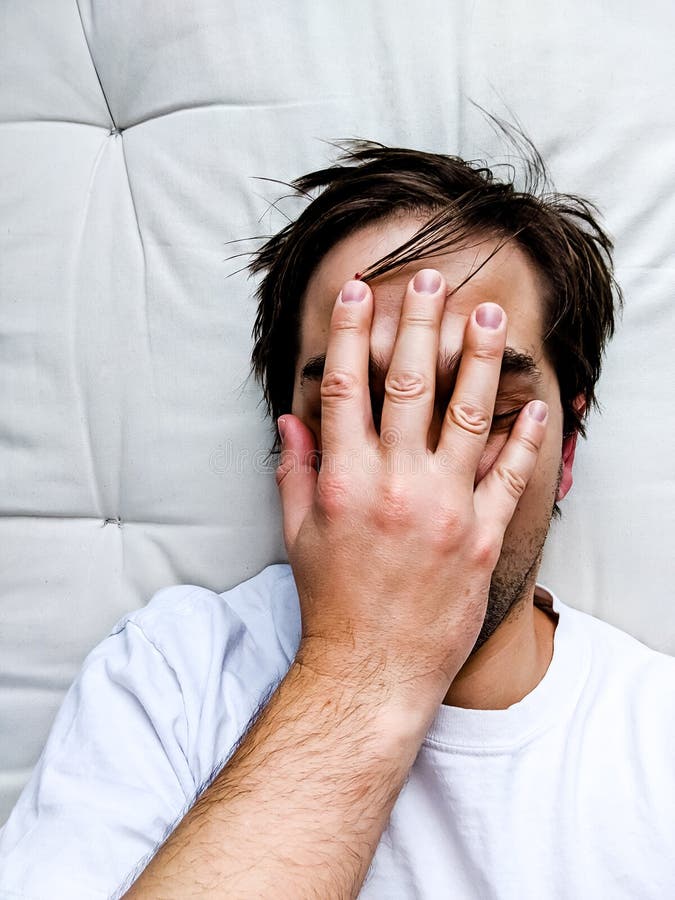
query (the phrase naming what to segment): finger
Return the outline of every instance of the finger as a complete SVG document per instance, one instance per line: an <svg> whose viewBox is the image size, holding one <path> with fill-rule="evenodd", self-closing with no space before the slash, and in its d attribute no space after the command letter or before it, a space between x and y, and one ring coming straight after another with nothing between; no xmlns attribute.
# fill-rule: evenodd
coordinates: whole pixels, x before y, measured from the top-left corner
<svg viewBox="0 0 675 900"><path fill-rule="evenodd" d="M373 307L372 293L364 282L353 280L345 283L336 301L331 318L327 351L321 387L321 432L323 457L331 463L359 450L377 437L373 423L368 378L370 335Z"/></svg>
<svg viewBox="0 0 675 900"><path fill-rule="evenodd" d="M434 408L434 396L440 325L445 297L445 281L440 273L433 269L421 269L408 284L403 302L393 353L386 378L380 432L382 442L391 447L395 444L406 449L426 451L428 434Z"/></svg>
<svg viewBox="0 0 675 900"><path fill-rule="evenodd" d="M540 450L545 436L548 413L548 405L542 401L537 400L529 403L522 409L505 444L492 467L477 486L474 495L474 506L477 516L490 527L499 529L502 538L530 478L535 470Z"/></svg>
<svg viewBox="0 0 675 900"><path fill-rule="evenodd" d="M317 477L317 464L319 455L313 433L299 418L289 414L279 418L278 425L282 443L280 461L275 474L282 507L284 539L287 552L291 551L299 529L313 502Z"/></svg>
<svg viewBox="0 0 675 900"><path fill-rule="evenodd" d="M485 448L490 429L500 377L502 359L506 340L507 318L503 310L495 303L482 303L474 309L466 324L464 335L461 360L454 389L445 412L436 451L437 456L447 458L454 471L461 473L463 482L468 490L473 491L477 467Z"/></svg>

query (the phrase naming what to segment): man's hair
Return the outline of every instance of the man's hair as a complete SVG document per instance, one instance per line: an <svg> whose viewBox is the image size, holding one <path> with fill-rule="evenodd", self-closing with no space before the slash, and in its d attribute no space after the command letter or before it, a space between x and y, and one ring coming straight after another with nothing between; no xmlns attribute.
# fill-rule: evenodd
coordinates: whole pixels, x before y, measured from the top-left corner
<svg viewBox="0 0 675 900"><path fill-rule="evenodd" d="M597 206L578 196L547 190L550 181L544 161L528 137L519 132L527 147L525 189L516 190L513 166L511 180L499 180L483 161L466 161L457 156L394 148L370 141L342 141L338 146L342 151L336 165L299 177L289 187L310 201L302 213L254 252L248 268L252 274L265 273L257 290L258 309L253 329L252 371L261 383L268 414L274 419L291 409L295 369L298 359L302 305L307 283L324 256L337 242L366 225L407 214L427 219L411 239L360 274L365 281L427 257L488 238L501 239L489 258L509 240L524 250L537 269L543 286L543 350L558 376L565 434L586 434L583 420L592 405L599 407L594 393L605 345L614 332L615 303L622 307L622 293L613 276L612 241L596 220ZM586 411L580 414L571 403L579 393L586 399ZM505 123L488 114L508 136ZM279 451L278 435L271 452ZM461 283L465 284L487 260Z"/></svg>

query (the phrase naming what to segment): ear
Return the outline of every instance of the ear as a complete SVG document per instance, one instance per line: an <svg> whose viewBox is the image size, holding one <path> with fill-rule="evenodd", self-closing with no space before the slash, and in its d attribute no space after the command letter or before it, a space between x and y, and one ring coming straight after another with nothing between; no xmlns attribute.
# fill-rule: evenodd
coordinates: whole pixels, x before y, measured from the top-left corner
<svg viewBox="0 0 675 900"><path fill-rule="evenodd" d="M562 446L562 476L556 497L556 501L562 500L567 494L571 488L573 483L573 476L572 472L577 440L577 431L572 434L565 437ZM573 400L573 406L577 412L581 414L585 411L586 405L584 395L580 394Z"/></svg>

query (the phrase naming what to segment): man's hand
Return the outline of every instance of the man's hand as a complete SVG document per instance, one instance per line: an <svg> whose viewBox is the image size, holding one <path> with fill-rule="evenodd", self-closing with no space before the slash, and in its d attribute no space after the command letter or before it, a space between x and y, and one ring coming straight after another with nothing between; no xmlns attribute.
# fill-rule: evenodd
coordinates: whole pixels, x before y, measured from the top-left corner
<svg viewBox="0 0 675 900"><path fill-rule="evenodd" d="M475 310L466 328L463 358L438 445L433 453L425 446L432 409L444 285L427 292L429 269L407 293L386 386L380 436L373 426L368 387L368 358L373 296L363 283L348 282L334 308L322 392L322 463L319 473L312 466L314 439L298 418L288 415L278 479L283 502L285 537L301 603L303 635L298 653L286 675L221 772L186 815L125 897L284 898L357 897L396 799L413 764L431 719L475 642L485 614L490 579L509 519L533 470L545 425L523 411L491 472L474 488L475 473L489 430L505 340L505 316L497 328L480 328ZM358 289L365 292L362 301L348 300Z"/></svg>
<svg viewBox="0 0 675 900"><path fill-rule="evenodd" d="M537 400L523 407L495 464L473 490L477 470L490 430L507 332L506 313L493 302L478 305L466 324L460 368L435 452L426 446L434 408L435 376L446 284L439 272L425 268L408 284L388 374L379 436L373 422L368 380L368 364L374 296L363 281L347 281L333 309L322 387L322 457L319 471L311 463L318 456L312 432L294 415L280 418L283 442L277 477L283 507L285 540L300 599L304 634L298 659L341 680L362 678L370 660L385 681L434 712L475 644L485 616L491 575L499 558L504 534L534 468L545 432L547 405Z"/></svg>

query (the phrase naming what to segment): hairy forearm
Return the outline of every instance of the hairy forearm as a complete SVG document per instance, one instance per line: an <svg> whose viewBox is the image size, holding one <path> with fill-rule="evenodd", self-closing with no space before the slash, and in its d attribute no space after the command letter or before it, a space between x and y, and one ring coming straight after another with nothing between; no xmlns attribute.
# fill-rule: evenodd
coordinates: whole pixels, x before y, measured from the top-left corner
<svg viewBox="0 0 675 900"><path fill-rule="evenodd" d="M228 763L180 823L124 898L226 897L232 900L266 897L285 898L356 898L390 813L416 755L434 711L431 706L403 699L390 675L372 659L337 666L327 665L323 657L300 650L292 667Z"/></svg>

